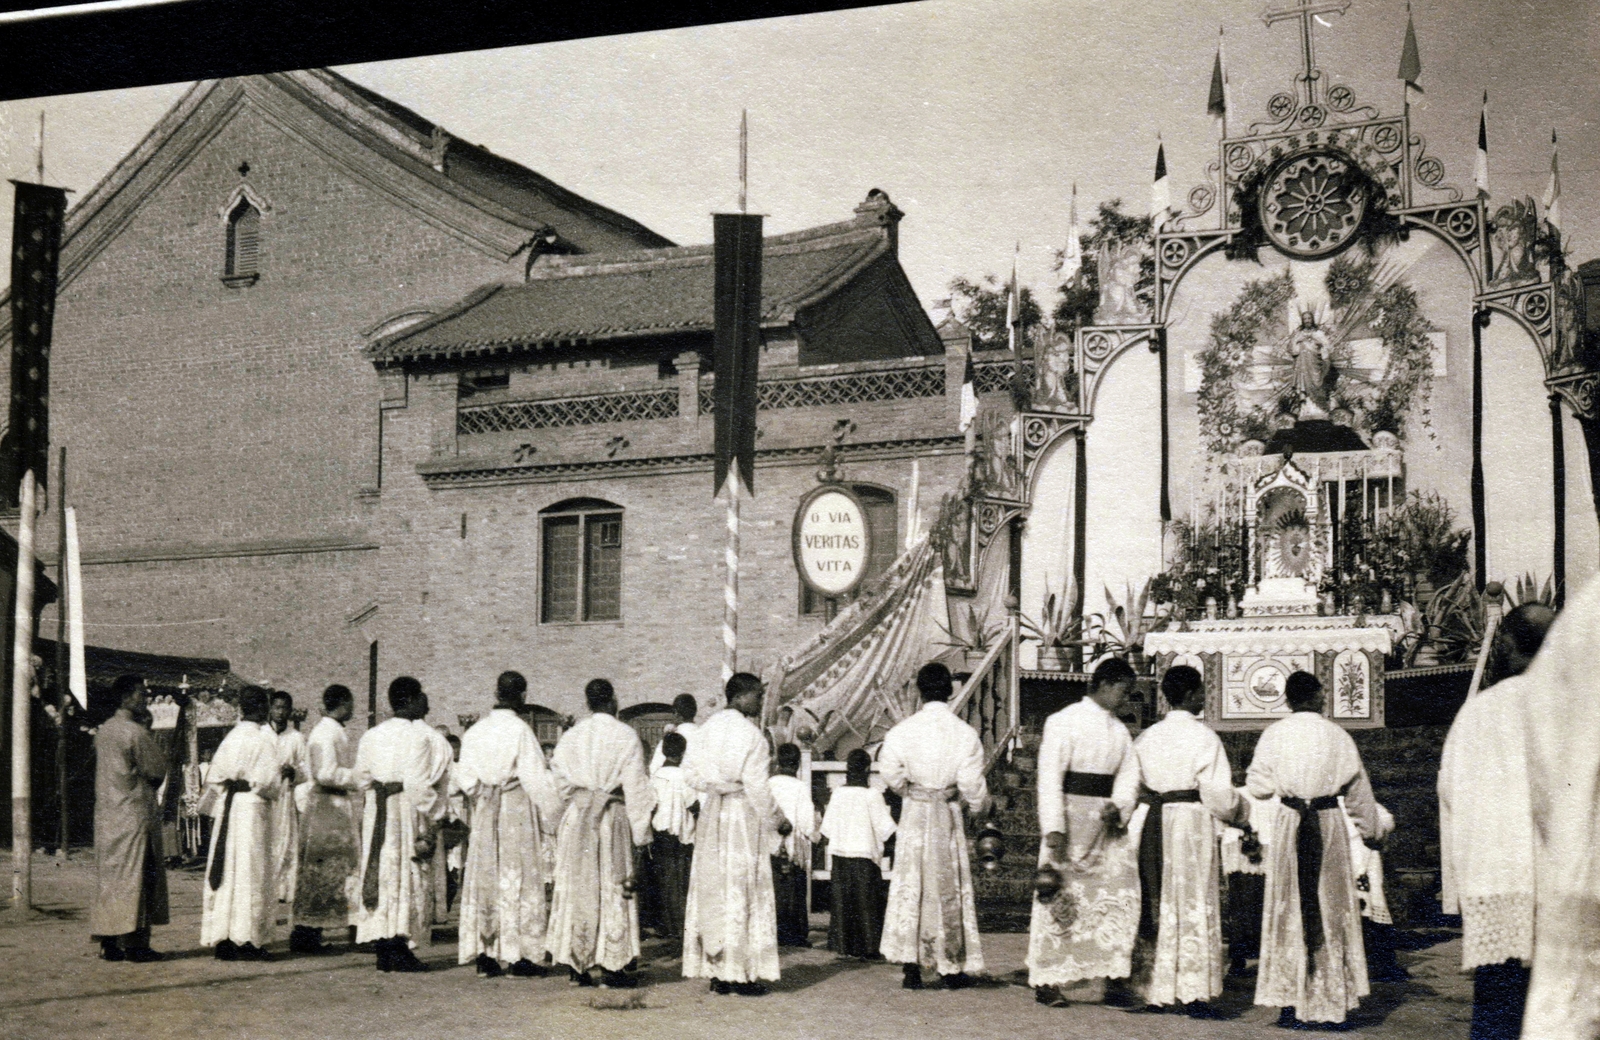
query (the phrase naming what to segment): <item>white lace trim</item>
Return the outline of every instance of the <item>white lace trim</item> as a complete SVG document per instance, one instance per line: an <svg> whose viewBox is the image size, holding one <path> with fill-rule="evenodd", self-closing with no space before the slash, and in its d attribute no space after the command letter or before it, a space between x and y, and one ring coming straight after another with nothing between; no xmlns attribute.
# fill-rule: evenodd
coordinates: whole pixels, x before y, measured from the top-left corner
<svg viewBox="0 0 1600 1040"><path fill-rule="evenodd" d="M1460 905L1463 922L1463 969L1470 969L1483 965L1499 964L1513 957L1531 963L1533 944L1534 918L1534 901L1531 893L1518 893L1481 896L1460 896Z"/></svg>

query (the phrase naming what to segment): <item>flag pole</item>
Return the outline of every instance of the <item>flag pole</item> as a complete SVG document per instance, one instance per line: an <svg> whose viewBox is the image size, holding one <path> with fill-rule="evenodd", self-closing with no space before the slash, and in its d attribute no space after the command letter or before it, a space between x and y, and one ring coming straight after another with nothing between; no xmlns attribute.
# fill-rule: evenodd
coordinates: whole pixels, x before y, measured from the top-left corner
<svg viewBox="0 0 1600 1040"><path fill-rule="evenodd" d="M63 445L59 450L59 462L57 474L57 502L59 518L58 534L56 675L58 720L55 762L60 821L59 822L57 859L63 861L67 858L69 846L69 827L66 753L69 670L70 666L67 641L68 568L66 495L67 483L67 449Z"/></svg>
<svg viewBox="0 0 1600 1040"><path fill-rule="evenodd" d="M20 510L17 545L12 683L12 842L13 860L12 910L15 917L27 919L31 906L31 756L30 752L31 696L29 686L32 653L32 607L34 595L34 561L35 483L31 467L23 476L20 488Z"/></svg>
<svg viewBox="0 0 1600 1040"><path fill-rule="evenodd" d="M727 535L725 555L726 569L724 594L723 649L722 675L724 686L737 670L737 651L740 539L740 480L737 463L731 467L726 486L727 494Z"/></svg>

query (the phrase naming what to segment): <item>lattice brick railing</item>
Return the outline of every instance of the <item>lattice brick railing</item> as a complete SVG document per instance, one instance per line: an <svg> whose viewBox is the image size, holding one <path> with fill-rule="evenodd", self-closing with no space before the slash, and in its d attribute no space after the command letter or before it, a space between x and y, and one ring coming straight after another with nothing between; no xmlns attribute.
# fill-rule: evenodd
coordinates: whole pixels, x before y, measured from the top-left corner
<svg viewBox="0 0 1600 1040"><path fill-rule="evenodd" d="M974 366L977 393L1000 393L1009 391L1016 362L1007 359L991 361L975 361ZM1022 363L1024 385L1031 386L1033 378L1033 363L1025 359Z"/></svg>
<svg viewBox="0 0 1600 1040"><path fill-rule="evenodd" d="M553 400L515 402L459 407L457 414L457 434L473 434L542 429L630 421L677 418L679 399L677 389L669 390L606 394Z"/></svg>
<svg viewBox="0 0 1600 1040"><path fill-rule="evenodd" d="M945 394L945 378L943 367L921 367L794 379L766 380L758 383L758 406L761 411L769 410L935 397ZM710 414L713 409L713 390L702 387L699 396L700 414Z"/></svg>

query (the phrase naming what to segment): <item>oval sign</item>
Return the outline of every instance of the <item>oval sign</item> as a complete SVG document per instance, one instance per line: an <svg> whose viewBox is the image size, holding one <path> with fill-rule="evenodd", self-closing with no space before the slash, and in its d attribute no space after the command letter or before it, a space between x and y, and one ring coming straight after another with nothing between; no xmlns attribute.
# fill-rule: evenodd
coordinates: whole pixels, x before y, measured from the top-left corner
<svg viewBox="0 0 1600 1040"><path fill-rule="evenodd" d="M864 576L871 549L870 534L862 504L854 494L842 486L830 485L815 490L802 501L794 523L793 549L796 568L802 579L812 590L825 597L839 597L852 592Z"/></svg>

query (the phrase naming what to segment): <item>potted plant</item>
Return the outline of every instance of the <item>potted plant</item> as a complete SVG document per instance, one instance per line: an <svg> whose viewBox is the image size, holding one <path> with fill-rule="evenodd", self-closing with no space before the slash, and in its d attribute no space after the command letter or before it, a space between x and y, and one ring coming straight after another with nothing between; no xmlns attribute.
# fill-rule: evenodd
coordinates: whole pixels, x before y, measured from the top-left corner
<svg viewBox="0 0 1600 1040"><path fill-rule="evenodd" d="M995 646L1004 630L1003 623L990 621L987 610L980 610L969 603L964 605L965 613L957 612L956 619L961 622L944 631L949 638L940 644L963 652L969 674Z"/></svg>
<svg viewBox="0 0 1600 1040"><path fill-rule="evenodd" d="M1070 581L1060 592L1048 592L1044 597L1041 614L1037 620L1024 616L1021 620L1021 627L1024 633L1039 642L1038 655L1038 668L1048 671L1067 671L1068 658L1074 648L1084 645L1082 638L1083 620L1073 616L1072 609L1076 597Z"/></svg>
<svg viewBox="0 0 1600 1040"><path fill-rule="evenodd" d="M1108 609L1101 626L1102 640L1107 650L1113 653L1126 654L1137 672L1143 669L1143 640L1152 629L1154 619L1145 616L1152 581L1147 579L1136 592L1130 583L1125 585L1126 597L1119 603L1107 585L1105 592Z"/></svg>

